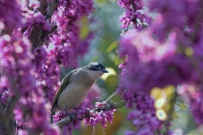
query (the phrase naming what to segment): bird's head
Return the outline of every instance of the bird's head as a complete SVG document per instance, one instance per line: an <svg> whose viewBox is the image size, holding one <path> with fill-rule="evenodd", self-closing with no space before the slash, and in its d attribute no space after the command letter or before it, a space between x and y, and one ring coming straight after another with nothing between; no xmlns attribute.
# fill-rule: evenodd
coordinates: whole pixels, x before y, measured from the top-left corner
<svg viewBox="0 0 203 135"><path fill-rule="evenodd" d="M91 62L93 63L89 63L87 66L86 65L87 71L90 77L94 80L98 79L99 77L103 75L103 73L108 73L108 69L107 71L104 66L100 63L96 62Z"/></svg>

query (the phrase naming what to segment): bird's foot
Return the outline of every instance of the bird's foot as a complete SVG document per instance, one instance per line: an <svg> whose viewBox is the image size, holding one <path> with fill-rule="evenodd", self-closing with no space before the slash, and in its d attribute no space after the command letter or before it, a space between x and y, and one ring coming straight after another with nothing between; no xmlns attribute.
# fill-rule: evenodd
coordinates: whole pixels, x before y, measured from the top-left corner
<svg viewBox="0 0 203 135"><path fill-rule="evenodd" d="M74 114L69 113L65 108L64 111L68 117L69 117L72 122L73 120L73 116L72 115Z"/></svg>
<svg viewBox="0 0 203 135"><path fill-rule="evenodd" d="M73 108L75 109L76 113L78 113L78 107Z"/></svg>
<svg viewBox="0 0 203 135"><path fill-rule="evenodd" d="M69 114L68 112L68 115L70 119L70 121L74 121L74 119L73 114Z"/></svg>

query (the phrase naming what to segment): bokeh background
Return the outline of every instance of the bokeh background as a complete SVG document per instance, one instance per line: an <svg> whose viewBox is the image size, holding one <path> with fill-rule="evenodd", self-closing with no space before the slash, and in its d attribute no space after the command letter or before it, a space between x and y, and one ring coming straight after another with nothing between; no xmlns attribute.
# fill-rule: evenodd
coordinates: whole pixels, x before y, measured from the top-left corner
<svg viewBox="0 0 203 135"><path fill-rule="evenodd" d="M101 92L101 96L100 101L104 100L116 91L118 85L119 79L119 75L121 71L118 66L122 61L119 57L117 52L117 48L119 43L120 34L122 33L121 24L119 21L119 17L123 14L124 10L119 7L116 0L94 0L95 4L95 10L92 19L91 25L86 18L82 18L81 21L82 27L80 31L80 36L84 37L91 31L93 31L94 35L89 51L84 57L78 59L79 66L83 66L93 61L97 61L103 64L110 72L108 75L104 76L96 82ZM189 107L186 102L185 104L179 96L175 102L175 110L172 114L168 111L170 107L172 95L175 89L171 86L164 89L160 89L156 88L152 90L151 95L153 97L157 100L155 102L155 106L157 109L157 116L160 120L164 120L168 117L172 118L172 123L171 129L174 135L182 135L186 134L191 135L199 135L203 134L201 127L197 129L192 115L191 115ZM95 131L96 135L123 135L126 129L135 130L132 121L128 121L126 117L129 111L124 107L119 109L115 112L114 119L112 124L108 123L106 128L102 128L99 124L95 127ZM93 126L87 126L82 123L80 130L74 130L73 133L75 135L91 135L93 131ZM74 68L61 68L61 79L70 71ZM112 102L116 102L121 100L118 94L112 98Z"/></svg>

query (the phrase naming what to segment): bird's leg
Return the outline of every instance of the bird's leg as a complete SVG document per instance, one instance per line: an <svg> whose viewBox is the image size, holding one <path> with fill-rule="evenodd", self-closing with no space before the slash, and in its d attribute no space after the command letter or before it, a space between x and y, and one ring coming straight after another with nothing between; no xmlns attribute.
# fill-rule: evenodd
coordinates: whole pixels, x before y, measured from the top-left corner
<svg viewBox="0 0 203 135"><path fill-rule="evenodd" d="M64 109L64 111L67 113L65 114L69 114L67 110L68 109Z"/></svg>
<svg viewBox="0 0 203 135"><path fill-rule="evenodd" d="M70 121L73 121L74 120L72 114L71 114L65 109L64 109L67 115L70 119Z"/></svg>
<svg viewBox="0 0 203 135"><path fill-rule="evenodd" d="M78 107L74 107L74 108L77 112L78 108Z"/></svg>
<svg viewBox="0 0 203 135"><path fill-rule="evenodd" d="M74 107L74 108L76 112L77 115L78 112L78 107Z"/></svg>
<svg viewBox="0 0 203 135"><path fill-rule="evenodd" d="M68 114L68 115L70 119L70 121L74 121L73 116L72 115L74 114Z"/></svg>

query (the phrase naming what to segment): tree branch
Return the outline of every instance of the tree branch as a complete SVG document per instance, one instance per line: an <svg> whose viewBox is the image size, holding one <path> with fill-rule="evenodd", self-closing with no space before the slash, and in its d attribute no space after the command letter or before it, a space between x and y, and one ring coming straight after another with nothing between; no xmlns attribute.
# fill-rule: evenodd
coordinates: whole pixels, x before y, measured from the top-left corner
<svg viewBox="0 0 203 135"><path fill-rule="evenodd" d="M15 106L16 101L20 98L16 96L14 97L13 97L10 99L6 108L7 119L5 123L5 125L7 125L13 117L13 110Z"/></svg>
<svg viewBox="0 0 203 135"><path fill-rule="evenodd" d="M71 116L67 116L67 117L52 125L57 125L61 127L62 127L72 122L73 121L77 120L81 120L85 118L89 118L90 116L90 114L82 114L84 115L80 118L77 117L77 113L72 114ZM123 100L122 101L115 103L106 104L105 106L101 108L97 108L93 109L93 113L94 112L98 111L97 112L110 110L117 109L121 108L126 105L126 101L124 100Z"/></svg>
<svg viewBox="0 0 203 135"><path fill-rule="evenodd" d="M48 35L49 34L53 32L56 28L57 27L53 26L52 31L49 32L45 30L43 30L43 26L41 25L37 25L35 24L32 29L29 37L30 41L32 44L32 50L37 47L42 46L45 41L45 40ZM57 8L58 4L59 6L59 1L57 0L50 0L52 1L48 4L46 0L40 0L40 5L39 10L42 14L46 16L46 20L47 19L50 21L52 15ZM46 11L46 7L48 6L48 8Z"/></svg>
<svg viewBox="0 0 203 135"><path fill-rule="evenodd" d="M59 6L59 1L57 0L51 0L51 2L48 7L48 11L47 14L48 18L51 18L52 15L57 8L58 4Z"/></svg>
<svg viewBox="0 0 203 135"><path fill-rule="evenodd" d="M20 97L19 93L18 95L18 90L15 89L18 89L17 83L8 73L4 72L3 71L3 75L5 75L8 79L10 82L10 87L11 91L16 92L15 96L11 97L8 102L5 110L5 114L6 116L4 117L3 128L5 129L6 135L14 135L15 133L16 128L15 125L14 116L13 112L15 105L16 102Z"/></svg>
<svg viewBox="0 0 203 135"><path fill-rule="evenodd" d="M42 46L42 45L44 42L45 37L49 34L48 33L45 29L44 31L41 24L40 26L35 25L34 26L31 32L29 37L30 41L32 44L32 51L35 47L36 48L40 46Z"/></svg>
<svg viewBox="0 0 203 135"><path fill-rule="evenodd" d="M40 2L39 11L44 15L46 15L48 3L47 4L47 0L40 0Z"/></svg>
<svg viewBox="0 0 203 135"><path fill-rule="evenodd" d="M1 123L4 123L6 119L5 111L4 110L1 100L0 101L0 117Z"/></svg>

